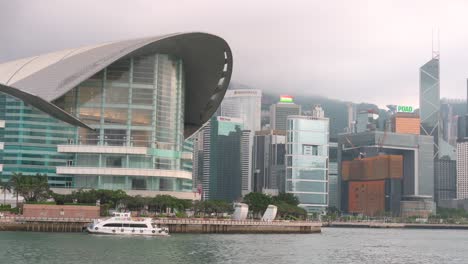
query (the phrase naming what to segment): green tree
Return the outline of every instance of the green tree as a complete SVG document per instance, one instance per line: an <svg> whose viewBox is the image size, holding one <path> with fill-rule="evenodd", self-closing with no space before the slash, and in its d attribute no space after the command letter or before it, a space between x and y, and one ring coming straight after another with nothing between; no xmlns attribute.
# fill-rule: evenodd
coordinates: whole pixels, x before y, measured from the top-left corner
<svg viewBox="0 0 468 264"><path fill-rule="evenodd" d="M7 192L11 193L12 188L12 184L13 184L11 180L7 180L9 181L0 181L0 188L2 191L4 195L3 205L4 204L6 204L6 194Z"/></svg>
<svg viewBox="0 0 468 264"><path fill-rule="evenodd" d="M67 203L73 203L73 195L71 194L58 194L51 191L50 194L50 195L54 200L57 205L63 205Z"/></svg>
<svg viewBox="0 0 468 264"><path fill-rule="evenodd" d="M273 201L273 203L285 202L286 203L293 206L298 206L299 204L300 203L298 198L291 193L280 193L276 196L272 197Z"/></svg>
<svg viewBox="0 0 468 264"><path fill-rule="evenodd" d="M16 197L16 207L18 207L19 193L17 191L16 186L19 185L20 177L21 179L22 175L23 174L14 172L12 175L11 179L10 179L12 183L12 188L13 186L14 193Z"/></svg>
<svg viewBox="0 0 468 264"><path fill-rule="evenodd" d="M49 187L48 182L47 175L42 175L38 173L34 176L26 176L21 174L17 174L13 176L13 185L18 202L18 195L22 196L26 202L33 202L46 200L49 196Z"/></svg>
<svg viewBox="0 0 468 264"><path fill-rule="evenodd" d="M267 209L268 205L272 204L272 198L268 195L262 193L256 192L252 192L246 195L245 195L243 200L244 202L245 203L249 205L249 209L253 212L253 214L257 216L262 213Z"/></svg>

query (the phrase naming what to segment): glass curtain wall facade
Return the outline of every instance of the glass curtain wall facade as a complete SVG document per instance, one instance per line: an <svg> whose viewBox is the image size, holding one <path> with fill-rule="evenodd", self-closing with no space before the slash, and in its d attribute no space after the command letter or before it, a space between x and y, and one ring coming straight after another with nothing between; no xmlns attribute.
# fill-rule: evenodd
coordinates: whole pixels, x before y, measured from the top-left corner
<svg viewBox="0 0 468 264"><path fill-rule="evenodd" d="M120 59L71 90L53 103L80 119L94 129L79 128L63 123L11 96L0 94L0 115L5 121L5 127L0 133L6 148L2 157L4 168L4 177L16 172L26 174L47 173L51 187L136 190L182 192L192 192L192 181L188 174L192 168L190 151L193 147L190 142L184 145L184 74L182 61L170 55L160 54L149 54L127 57ZM87 151L59 151L60 145L87 146ZM58 173L61 168L77 168L76 173ZM92 173L83 173L78 170L85 168L100 168ZM180 172L186 176L179 177ZM124 171L118 169L130 169Z"/></svg>
<svg viewBox="0 0 468 264"><path fill-rule="evenodd" d="M73 154L57 153L57 144L67 144L68 140L75 136L76 128L70 125L60 121L44 113L14 97L0 92L0 119L5 121L4 128L0 128L0 142L3 142L3 151L0 151L0 164L3 164L2 178L5 180L9 179L14 173L20 173L26 175L47 174L49 178L49 182L52 187L70 187L74 184L72 177L56 175L56 166L66 166L67 162L73 159Z"/></svg>
<svg viewBox="0 0 468 264"><path fill-rule="evenodd" d="M242 183L241 158L241 142L243 125L241 119L224 117L211 117L210 138L209 150L205 153L209 155L209 162L204 166L209 166L209 189L208 187L209 196L204 199L223 200L230 202L238 200L242 197L241 193Z"/></svg>
<svg viewBox="0 0 468 264"><path fill-rule="evenodd" d="M420 68L420 115L420 119L421 125L420 129L421 135L426 135L434 137L434 158L438 157L439 149L438 141L439 143L440 123L440 90L439 67L439 58L435 57Z"/></svg>
<svg viewBox="0 0 468 264"><path fill-rule="evenodd" d="M328 184L329 130L329 122L328 118L316 118L308 116L289 116L287 120L286 157L286 192L294 194L300 200L300 205L310 213L323 213L328 205Z"/></svg>

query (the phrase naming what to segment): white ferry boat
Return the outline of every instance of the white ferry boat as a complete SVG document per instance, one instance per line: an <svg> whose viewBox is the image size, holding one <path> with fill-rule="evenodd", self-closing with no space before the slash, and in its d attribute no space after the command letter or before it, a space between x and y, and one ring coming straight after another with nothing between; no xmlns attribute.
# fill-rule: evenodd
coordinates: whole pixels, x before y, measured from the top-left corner
<svg viewBox="0 0 468 264"><path fill-rule="evenodd" d="M114 213L112 217L104 220L99 219L95 219L94 222L87 227L87 231L92 234L100 234L123 235L164 236L169 236L169 229L166 227L161 227L154 223L151 218L137 218L131 217L130 213Z"/></svg>

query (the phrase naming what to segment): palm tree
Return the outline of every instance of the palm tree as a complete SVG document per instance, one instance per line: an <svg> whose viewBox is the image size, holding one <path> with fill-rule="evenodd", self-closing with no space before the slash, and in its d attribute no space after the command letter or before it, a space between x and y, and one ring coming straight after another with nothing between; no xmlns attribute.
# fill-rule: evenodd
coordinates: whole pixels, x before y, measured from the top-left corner
<svg viewBox="0 0 468 264"><path fill-rule="evenodd" d="M23 175L21 174L23 173L18 173L14 172L12 176L10 181L12 182L12 186L14 190L14 194L16 195L16 206L18 206L19 200L19 194L18 190L21 184L21 180Z"/></svg>
<svg viewBox="0 0 468 264"><path fill-rule="evenodd" d="M11 180L7 180L9 181L0 181L0 188L2 191L4 195L4 199L3 203L5 206L6 202L6 192L9 191L7 192L11 193L12 185L12 184Z"/></svg>

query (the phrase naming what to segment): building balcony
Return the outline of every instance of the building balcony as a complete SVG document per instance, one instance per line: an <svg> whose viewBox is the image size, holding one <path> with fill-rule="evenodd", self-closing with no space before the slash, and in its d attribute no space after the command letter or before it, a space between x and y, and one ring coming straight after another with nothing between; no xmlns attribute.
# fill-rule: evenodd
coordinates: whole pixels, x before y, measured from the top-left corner
<svg viewBox="0 0 468 264"><path fill-rule="evenodd" d="M130 168L119 168L97 167L56 167L56 173L60 175L82 175L113 176L130 176L153 177L164 177L169 178L192 179L192 173L190 172L179 170L168 170L152 169Z"/></svg>
<svg viewBox="0 0 468 264"><path fill-rule="evenodd" d="M120 146L116 146L94 145L58 145L56 150L60 153L89 153L112 154L121 154L142 155L146 155L148 152L148 148L144 147Z"/></svg>
<svg viewBox="0 0 468 264"><path fill-rule="evenodd" d="M153 197L157 195L170 195L179 199L192 200L200 200L202 196L198 193L194 192L171 191L165 191L143 190L123 190L129 195L134 196L138 195L146 197ZM61 194L70 194L78 189L74 188L51 188L51 189L54 193ZM83 189L86 190L88 189Z"/></svg>

